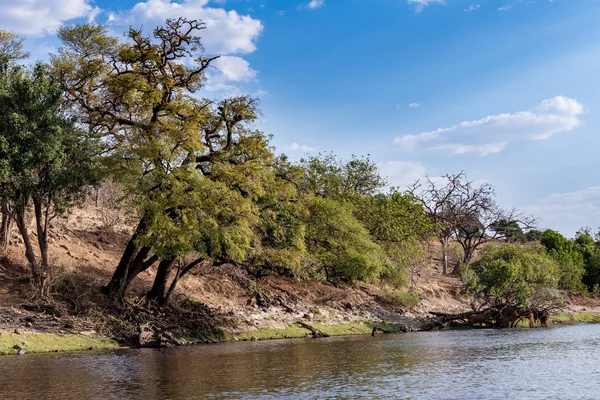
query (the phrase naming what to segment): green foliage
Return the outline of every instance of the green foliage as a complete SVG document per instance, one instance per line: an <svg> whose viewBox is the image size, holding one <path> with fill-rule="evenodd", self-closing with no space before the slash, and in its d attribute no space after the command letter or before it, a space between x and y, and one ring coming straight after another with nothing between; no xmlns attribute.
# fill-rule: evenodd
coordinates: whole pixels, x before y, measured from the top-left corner
<svg viewBox="0 0 600 400"><path fill-rule="evenodd" d="M543 233L542 231L534 229L531 229L525 233L524 241L529 242L541 241Z"/></svg>
<svg viewBox="0 0 600 400"><path fill-rule="evenodd" d="M525 235L521 227L517 221L504 219L500 219L492 224L490 229L500 236L504 238L506 242L517 242L521 243L526 240Z"/></svg>
<svg viewBox="0 0 600 400"><path fill-rule="evenodd" d="M419 295L417 292L404 289L393 289L386 292L385 298L387 301L407 311L411 311L413 309L417 306L420 299Z"/></svg>
<svg viewBox="0 0 600 400"><path fill-rule="evenodd" d="M317 197L311 197L307 199L309 213L306 222L306 236L307 250L316 260L319 266L325 273L329 280L340 280L348 282L353 282L357 280L374 281L378 279L379 275L386 265L386 258L382 248L373 242L368 232L353 214L353 207L348 203Z"/></svg>
<svg viewBox="0 0 600 400"><path fill-rule="evenodd" d="M41 295L45 295L48 289L45 284L49 265L48 252L48 225L53 218L65 212L85 196L85 187L99 179L99 170L95 160L97 150L96 141L78 127L75 120L67 116L62 107L61 101L62 91L45 64L37 64L32 68L11 67L5 73L4 85L0 91L0 108L4 111L0 115L0 194L4 203L9 204L25 244L27 258L32 268L33 283L39 290ZM41 259L38 263L25 223L25 213L31 205L34 209L37 238Z"/></svg>
<svg viewBox="0 0 600 400"><path fill-rule="evenodd" d="M466 281L466 288L468 292L474 294L492 306L503 304L516 304L527 308L533 305L538 306L559 301L559 296L557 290L561 275L560 267L554 259L546 254L545 248L537 244L518 245L509 244L501 245L493 244L486 247L482 252L481 258L471 266L464 269L464 277Z"/></svg>
<svg viewBox="0 0 600 400"><path fill-rule="evenodd" d="M380 175L376 164L367 157L358 157L354 155L347 161L339 159L331 154L320 154L316 156L310 156L300 161L300 165L304 171L304 178L300 184L304 193L312 193L323 198L346 199L356 195L374 195L386 185L385 181Z"/></svg>
<svg viewBox="0 0 600 400"><path fill-rule="evenodd" d="M574 242L567 239L558 232L550 230L543 231L540 243L546 248L549 255L557 261L560 267L560 288L565 290L578 291L583 290L582 279L585 273L584 262L584 258L580 250L580 246Z"/></svg>

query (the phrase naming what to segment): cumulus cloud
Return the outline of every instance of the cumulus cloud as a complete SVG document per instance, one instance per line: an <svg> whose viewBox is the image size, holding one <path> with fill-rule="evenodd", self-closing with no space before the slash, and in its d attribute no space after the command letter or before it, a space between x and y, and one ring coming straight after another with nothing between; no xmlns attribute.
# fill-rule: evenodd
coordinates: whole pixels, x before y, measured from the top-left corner
<svg viewBox="0 0 600 400"><path fill-rule="evenodd" d="M285 148L291 151L296 151L309 152L314 150L314 148L312 148L306 145L303 145L298 143L294 143L290 146L288 146Z"/></svg>
<svg viewBox="0 0 600 400"><path fill-rule="evenodd" d="M252 80L256 77L256 71L251 68L249 63L242 58L234 56L222 56L214 61L213 64L226 80L237 82L248 82Z"/></svg>
<svg viewBox="0 0 600 400"><path fill-rule="evenodd" d="M407 106L410 108L419 108L420 106L420 104L415 102L411 103Z"/></svg>
<svg viewBox="0 0 600 400"><path fill-rule="evenodd" d="M555 193L538 201L534 204L524 208L524 211L532 214L541 219L541 226L545 228L555 229L568 236L573 236L576 231L581 228L586 226L590 226L595 229L600 225L600 186L594 186L571 192L561 193Z"/></svg>
<svg viewBox="0 0 600 400"><path fill-rule="evenodd" d="M98 11L90 5L87 0L0 0L0 28L24 35L43 35L55 32L66 21L86 17L93 17Z"/></svg>
<svg viewBox="0 0 600 400"><path fill-rule="evenodd" d="M425 177L426 173L426 168L418 162L398 161L390 161L388 162L381 162L377 164L380 173L388 182L388 186L392 186L404 188L414 183L419 179Z"/></svg>
<svg viewBox="0 0 600 400"><path fill-rule="evenodd" d="M416 134L411 134L395 138L394 143L399 150L427 150L459 155L474 155L483 156L499 152L505 149L509 143L518 140L545 140L558 133L571 131L583 124L582 117L584 110L583 105L576 100L562 96L542 101L534 110L488 116L481 119L472 121L465 121L453 126Z"/></svg>
<svg viewBox="0 0 600 400"><path fill-rule="evenodd" d="M165 18L185 17L189 19L201 19L206 23L207 29L202 32L203 43L208 53L217 54L250 53L256 50L256 41L263 30L263 25L261 21L255 19L248 15L241 15L234 10L227 11L223 8L206 7L210 0L184 0L180 2L169 0L146 0L138 3L130 10L114 15L111 24L115 29L120 28L124 30L131 25L135 27L148 26L152 27L164 23Z"/></svg>
<svg viewBox="0 0 600 400"><path fill-rule="evenodd" d="M445 0L407 0L409 4L414 6L417 13L422 11L424 7L428 6L428 5L436 3L441 4L445 4Z"/></svg>

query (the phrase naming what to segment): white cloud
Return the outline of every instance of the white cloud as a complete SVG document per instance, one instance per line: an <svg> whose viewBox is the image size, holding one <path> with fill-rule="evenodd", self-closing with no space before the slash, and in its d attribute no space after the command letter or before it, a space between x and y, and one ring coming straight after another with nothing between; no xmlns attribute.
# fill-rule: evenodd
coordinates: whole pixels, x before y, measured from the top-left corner
<svg viewBox="0 0 600 400"><path fill-rule="evenodd" d="M414 103L411 103L407 106L410 108L419 108L420 106L420 104L418 103L412 102Z"/></svg>
<svg viewBox="0 0 600 400"><path fill-rule="evenodd" d="M573 236L576 231L583 227L589 226L596 230L600 224L600 186L594 186L571 192L561 193L556 193L549 196L538 201L533 205L523 208L525 212L530 213L541 219L540 226L546 228L557 230L568 236Z"/></svg>
<svg viewBox="0 0 600 400"><path fill-rule="evenodd" d="M467 8L463 10L466 12L471 12L475 11L481 7L479 4L472 4Z"/></svg>
<svg viewBox="0 0 600 400"><path fill-rule="evenodd" d="M511 7L511 5L509 4L498 8L497 10L500 11L505 11L510 9Z"/></svg>
<svg viewBox="0 0 600 400"><path fill-rule="evenodd" d="M426 168L418 162L396 161L390 161L388 162L381 162L377 164L379 170L382 177L386 178L388 182L388 186L392 186L404 188L414 183L419 179L425 177L426 173Z"/></svg>
<svg viewBox="0 0 600 400"><path fill-rule="evenodd" d="M95 8L92 7L87 0L0 0L0 28L24 35L43 35L52 33L62 26L65 21L86 17L94 13Z"/></svg>
<svg viewBox="0 0 600 400"><path fill-rule="evenodd" d="M242 58L234 56L222 56L214 61L213 64L227 81L242 82L247 82L253 80L256 76L256 71L251 68L248 62Z"/></svg>
<svg viewBox="0 0 600 400"><path fill-rule="evenodd" d="M429 6L427 5L436 3L441 4L445 4L445 0L407 0L410 5L414 5L415 7L415 11L418 13L422 11L424 7Z"/></svg>
<svg viewBox="0 0 600 400"><path fill-rule="evenodd" d="M325 0L312 0L308 3L307 8L312 9L320 8L321 7L325 4Z"/></svg>
<svg viewBox="0 0 600 400"><path fill-rule="evenodd" d="M212 54L250 53L256 50L256 41L263 29L263 25L261 21L254 19L248 15L240 15L234 10L227 11L223 8L206 7L210 0L184 0L180 2L169 0L148 0L144 2L139 2L130 10L114 15L111 23L114 29L126 30L129 25L136 27L153 27L164 23L166 18L185 17L189 19L200 19L206 23L207 29L202 32L203 43L207 51Z"/></svg>
<svg viewBox="0 0 600 400"><path fill-rule="evenodd" d="M400 150L415 150L422 149L458 155L477 155L482 156L499 152L505 149L510 142L523 139L532 140L545 140L558 133L570 131L582 125L581 117L584 112L583 105L576 100L562 96L542 101L534 110L488 116L481 119L472 121L465 121L453 126L416 134L411 134L395 138L394 143Z"/></svg>
<svg viewBox="0 0 600 400"><path fill-rule="evenodd" d="M294 143L290 146L288 146L285 148L291 151L296 151L309 152L314 150L314 148L312 148L306 145L302 145L297 143Z"/></svg>

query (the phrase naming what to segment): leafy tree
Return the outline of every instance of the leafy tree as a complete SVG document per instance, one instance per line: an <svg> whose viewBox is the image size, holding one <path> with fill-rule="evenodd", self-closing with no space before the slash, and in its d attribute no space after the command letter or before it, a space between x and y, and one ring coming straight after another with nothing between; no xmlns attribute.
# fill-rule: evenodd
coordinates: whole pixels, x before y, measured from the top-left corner
<svg viewBox="0 0 600 400"><path fill-rule="evenodd" d="M537 244L516 245L512 244L499 245L490 243L482 252L482 257L466 270L467 280L466 287L468 292L472 293L484 305L496 308L508 306L515 307L520 310L529 310L530 308L545 309L556 306L560 303L560 297L557 291L561 275L560 267L554 259L546 254L545 248ZM519 313L514 314L518 317Z"/></svg>
<svg viewBox="0 0 600 400"><path fill-rule="evenodd" d="M363 196L355 200L356 208L355 215L369 232L374 241L382 247L388 259L388 268L383 275L390 281L400 284L405 281L407 271L413 273L424 263L427 256L423 243L427 242L436 232L436 227L419 200L410 192L400 192L393 190L389 193L372 196Z"/></svg>
<svg viewBox="0 0 600 400"><path fill-rule="evenodd" d="M549 255L557 261L560 267L560 288L566 290L578 291L583 289L582 284L582 279L585 273L584 262L584 258L582 253L575 242L569 240L559 233L552 230L547 230L542 233L541 243L546 249Z"/></svg>
<svg viewBox="0 0 600 400"><path fill-rule="evenodd" d="M530 242L541 241L541 240L543 233L542 231L535 229L529 229L525 234L525 240L526 242Z"/></svg>
<svg viewBox="0 0 600 400"><path fill-rule="evenodd" d="M498 234L503 237L505 241L510 243L519 242L525 242L526 238L524 233L521 227L517 221L511 221L504 219L494 222L490 229Z"/></svg>
<svg viewBox="0 0 600 400"><path fill-rule="evenodd" d="M386 264L386 258L382 248L374 242L368 232L353 214L353 206L348 203L320 197L308 197L307 202L308 213L306 223L306 244L308 253L314 257L318 269L324 272L327 280L353 282L357 280L376 281Z"/></svg>
<svg viewBox="0 0 600 400"><path fill-rule="evenodd" d="M353 155L350 160L346 161L339 159L330 153L313 156L300 160L300 166L304 171L304 178L300 184L300 188L305 192L313 193L319 197L338 199L349 199L349 197L358 195L363 196L376 194L387 184L380 175L376 164L367 157L360 158Z"/></svg>
<svg viewBox="0 0 600 400"><path fill-rule="evenodd" d="M3 161L6 172L0 181L0 188L3 200L11 206L11 211L25 244L26 256L31 266L32 280L41 297L47 293L47 275L50 264L48 250L48 227L53 218L66 211L84 197L84 187L95 181L97 169L94 162L95 146L87 134L77 128L73 120L61 110L61 89L49 74L47 66L38 63L32 70L15 69L0 97L0 106L3 110L0 120L0 157ZM40 261L36 256L33 243L28 231L25 214L31 204L33 207Z"/></svg>
<svg viewBox="0 0 600 400"><path fill-rule="evenodd" d="M576 245L583 258L585 272L583 276L583 283L590 289L597 288L600 283L600 251L593 237L589 228L585 228L580 230L576 233L575 242Z"/></svg>
<svg viewBox="0 0 600 400"><path fill-rule="evenodd" d="M23 39L11 32L0 29L0 96L6 96L10 78L14 76L16 72L12 69L14 66L14 62L28 57L28 53L23 50ZM9 199L0 196L1 215L0 234L0 255L6 254L8 246L12 224L10 205ZM7 158L0 161L0 179L5 180L9 172ZM0 146L4 146L1 151L7 151L6 144L0 140Z"/></svg>
<svg viewBox="0 0 600 400"><path fill-rule="evenodd" d="M206 71L217 57L205 57L199 35L205 27L203 22L180 18L167 21L146 37L141 30L129 29L126 42L108 36L102 26L87 24L62 29L58 34L64 44L53 63L66 91L69 105L83 115L82 120L89 130L103 139L114 170L127 172L121 176L140 207L140 220L106 289L107 293L116 299L121 299L130 282L141 272L159 261L159 271L150 297L166 297L161 292L176 260L180 260L188 252L196 252L200 255L187 265L183 265L175 279L202 262L214 262L216 258L240 260L250 241L248 225L257 212L252 203L263 195L265 182L270 179L271 152L268 147L268 139L260 132L251 129L250 125L258 116L258 100L244 96L215 101L201 98L199 92L204 83ZM202 204L213 204L217 209L209 210Z"/></svg>

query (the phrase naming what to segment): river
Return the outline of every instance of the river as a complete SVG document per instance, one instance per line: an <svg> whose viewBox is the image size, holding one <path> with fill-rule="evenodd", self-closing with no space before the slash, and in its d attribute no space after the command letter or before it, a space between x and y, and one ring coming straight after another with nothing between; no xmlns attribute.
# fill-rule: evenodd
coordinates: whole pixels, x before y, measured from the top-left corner
<svg viewBox="0 0 600 400"><path fill-rule="evenodd" d="M600 399L600 325L577 325L544 329L488 330L471 330L354 337L234 343L155 350L131 350L14 356L0 357L0 399L150 399L257 398L267 399L352 398L447 399Z"/></svg>

